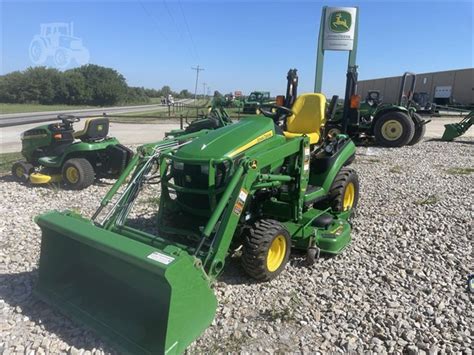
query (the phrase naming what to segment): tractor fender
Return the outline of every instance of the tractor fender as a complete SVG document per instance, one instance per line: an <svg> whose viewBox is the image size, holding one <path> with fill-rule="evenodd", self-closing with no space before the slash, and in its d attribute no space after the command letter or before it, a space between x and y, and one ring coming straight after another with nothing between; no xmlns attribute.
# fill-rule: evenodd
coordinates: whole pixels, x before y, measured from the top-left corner
<svg viewBox="0 0 474 355"><path fill-rule="evenodd" d="M83 157L87 159L90 155L95 153L99 151L105 150L108 146L112 145L116 145L120 144L116 138L112 137L113 138L108 138L102 141L96 142L80 142L72 144L67 148L61 156L54 160L54 164L44 164L48 167L59 168L69 159L74 158Z"/></svg>
<svg viewBox="0 0 474 355"><path fill-rule="evenodd" d="M328 193L337 175L342 168L352 163L354 159L356 151L356 147L352 140L348 140L338 153L336 159L332 163L329 169L318 174L312 174L310 177L310 184L316 186L321 186L327 194Z"/></svg>

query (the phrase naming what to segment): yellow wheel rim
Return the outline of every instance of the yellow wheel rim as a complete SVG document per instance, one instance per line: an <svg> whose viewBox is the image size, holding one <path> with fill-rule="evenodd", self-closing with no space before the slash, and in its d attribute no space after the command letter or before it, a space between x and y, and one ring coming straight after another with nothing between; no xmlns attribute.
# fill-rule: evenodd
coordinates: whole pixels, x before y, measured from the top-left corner
<svg viewBox="0 0 474 355"><path fill-rule="evenodd" d="M23 167L22 166L18 166L17 168L16 166L15 172L16 176L20 178L24 176L25 175L25 171Z"/></svg>
<svg viewBox="0 0 474 355"><path fill-rule="evenodd" d="M383 137L387 140L392 141L399 139L402 134L403 130L403 127L401 123L395 120L389 120L383 124L381 128L381 132Z"/></svg>
<svg viewBox="0 0 474 355"><path fill-rule="evenodd" d="M282 235L278 235L272 242L269 249L267 257L267 269L271 272L276 271L281 265L285 257L286 251L286 238Z"/></svg>
<svg viewBox="0 0 474 355"><path fill-rule="evenodd" d="M71 166L66 169L66 177L69 183L77 183L79 179L79 174L78 170L74 167Z"/></svg>
<svg viewBox="0 0 474 355"><path fill-rule="evenodd" d="M351 182L347 184L347 185L344 192L343 204L343 208L344 210L348 210L352 208L354 203L355 197L355 188L354 184Z"/></svg>

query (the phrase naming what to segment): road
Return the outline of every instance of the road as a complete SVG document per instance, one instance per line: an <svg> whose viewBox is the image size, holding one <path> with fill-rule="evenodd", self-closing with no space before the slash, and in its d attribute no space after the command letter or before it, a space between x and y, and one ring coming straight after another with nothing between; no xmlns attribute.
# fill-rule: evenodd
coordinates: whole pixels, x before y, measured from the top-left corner
<svg viewBox="0 0 474 355"><path fill-rule="evenodd" d="M33 112L24 113L4 114L0 114L0 127L7 127L35 123L45 122L56 119L58 114L68 114L82 116L88 116L101 115L105 112L109 114L113 113L118 114L138 112L144 112L166 110L168 106L160 104L129 106L113 107L107 107L91 109L68 110L64 111ZM194 100L191 99L186 99L182 100L177 100L178 103L189 104Z"/></svg>
<svg viewBox="0 0 474 355"><path fill-rule="evenodd" d="M142 144L150 142L154 142L160 140L164 137L164 133L173 129L179 129L179 123L172 123L168 122L164 123L137 124L129 123L121 123L111 122L109 131L111 136L117 137L120 142L126 145L131 145ZM2 128L1 131L0 153L17 152L21 150L21 146L20 133L36 126L38 124L29 124L25 125ZM459 122L461 117L436 117L427 125L426 138L441 138L444 131L444 124ZM464 137L474 137L474 128L465 133ZM75 129L79 130L83 128L83 120L75 125Z"/></svg>

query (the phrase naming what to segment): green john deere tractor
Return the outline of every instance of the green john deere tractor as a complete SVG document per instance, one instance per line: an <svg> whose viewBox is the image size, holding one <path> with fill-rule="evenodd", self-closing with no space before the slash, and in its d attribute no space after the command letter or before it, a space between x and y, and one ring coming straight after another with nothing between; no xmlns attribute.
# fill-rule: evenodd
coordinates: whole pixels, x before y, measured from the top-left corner
<svg viewBox="0 0 474 355"><path fill-rule="evenodd" d="M107 136L109 129L109 122L107 118L103 117L88 119L83 130L74 132L73 123L79 122L80 118L70 115L59 115L60 123L54 123L33 128L22 133L22 154L25 160L14 163L12 167L12 175L20 181L35 184L43 184L63 181L68 188L77 190L85 188L92 184L96 178L117 178L129 162L133 154L131 150L120 144L116 138Z"/></svg>
<svg viewBox="0 0 474 355"><path fill-rule="evenodd" d="M415 74L407 72L403 75L398 99L396 104L387 104L381 103L379 91L370 91L364 102L360 103L359 96L355 95L357 80L357 70L354 65L348 71L345 97L350 99L343 107L337 107L338 96L334 96L329 106L330 118L325 131L330 135L346 132L350 137L359 142L374 141L378 145L388 147L400 147L406 145L414 145L422 139L426 130L426 124L431 121L425 120L417 113L412 101L416 80ZM408 77L412 78L410 90L405 94L406 83Z"/></svg>
<svg viewBox="0 0 474 355"><path fill-rule="evenodd" d="M91 220L71 211L45 213L35 218L42 231L42 240L38 283L35 291L41 298L88 325L109 339L123 351L136 354L163 354L180 353L208 327L215 316L217 301L212 289L213 282L224 270L228 254L243 245L241 260L245 272L256 280L267 281L276 277L284 270L292 250L306 250L308 263L314 262L320 253L340 254L351 242L351 225L349 220L358 202L359 184L356 172L347 166L354 160L355 144L345 135L339 135L330 140L324 140L321 130L325 120L326 98L321 94L304 94L298 97L287 97L284 105L271 107L271 111L261 110L266 117L246 117L236 123L213 130L202 130L142 146L102 201ZM133 214L133 206L143 200L143 191L159 185L159 203L151 230Z"/></svg>
<svg viewBox="0 0 474 355"><path fill-rule="evenodd" d="M247 97L244 101L242 112L249 114L254 114L258 113L259 108L263 106L268 106L267 107L273 103L270 97L270 92L254 91Z"/></svg>

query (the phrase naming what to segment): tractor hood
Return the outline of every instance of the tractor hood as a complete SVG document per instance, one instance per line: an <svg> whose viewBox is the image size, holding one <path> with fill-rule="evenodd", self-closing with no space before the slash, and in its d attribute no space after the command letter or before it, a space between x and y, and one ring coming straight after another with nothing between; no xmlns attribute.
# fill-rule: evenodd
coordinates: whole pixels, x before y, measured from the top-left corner
<svg viewBox="0 0 474 355"><path fill-rule="evenodd" d="M258 144L275 136L274 122L270 119L265 117L248 117L242 119L238 122L210 132L186 145L177 151L176 157L181 158L212 159L219 159L223 157L234 157Z"/></svg>

